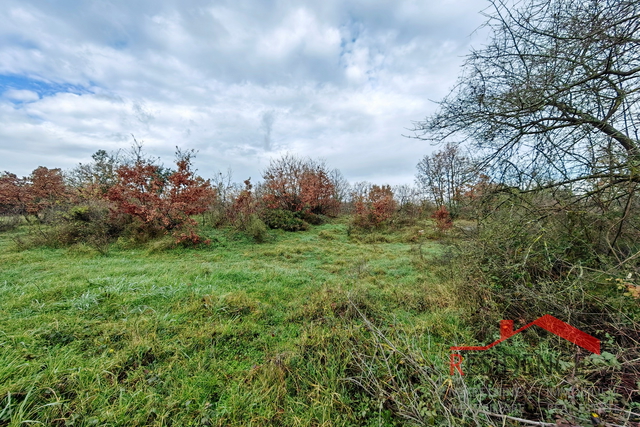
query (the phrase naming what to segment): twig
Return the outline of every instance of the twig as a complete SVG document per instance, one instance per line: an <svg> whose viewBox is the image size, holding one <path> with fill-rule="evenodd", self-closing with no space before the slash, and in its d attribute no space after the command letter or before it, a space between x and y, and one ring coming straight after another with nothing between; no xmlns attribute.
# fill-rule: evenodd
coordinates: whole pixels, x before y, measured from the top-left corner
<svg viewBox="0 0 640 427"><path fill-rule="evenodd" d="M525 419L506 415L498 414L493 413L482 410L477 409L478 412L491 416L496 417L500 417L504 419L507 419L531 425L551 427L558 427L558 423L551 423L529 420ZM579 426L572 426L575 427L581 427Z"/></svg>

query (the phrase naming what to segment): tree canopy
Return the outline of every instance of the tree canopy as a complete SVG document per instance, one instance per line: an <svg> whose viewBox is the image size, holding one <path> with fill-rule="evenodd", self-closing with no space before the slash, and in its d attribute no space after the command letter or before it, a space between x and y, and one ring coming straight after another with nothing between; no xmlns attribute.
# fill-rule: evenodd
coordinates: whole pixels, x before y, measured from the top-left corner
<svg viewBox="0 0 640 427"><path fill-rule="evenodd" d="M640 98L640 3L636 0L529 0L511 3L501 0L491 0L491 7L485 12L491 37L484 47L472 51L468 56L458 83L447 97L440 102L438 112L415 124L416 137L442 142L455 138L475 145L483 155L483 165L491 169L493 175L521 186L524 181L539 186L558 185L604 179L611 185L623 182L640 182L639 114Z"/></svg>

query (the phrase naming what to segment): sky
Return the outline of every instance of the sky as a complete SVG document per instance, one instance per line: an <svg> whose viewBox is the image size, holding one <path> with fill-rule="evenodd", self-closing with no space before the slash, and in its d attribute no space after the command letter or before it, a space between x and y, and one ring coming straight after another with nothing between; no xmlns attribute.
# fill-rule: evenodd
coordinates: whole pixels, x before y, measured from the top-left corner
<svg viewBox="0 0 640 427"><path fill-rule="evenodd" d="M114 151L130 147L134 136L150 155L160 157L165 165L171 165L176 147L198 150L194 164L205 179L230 169L238 182L250 177L256 182L270 161L286 153L325 160L329 168L338 168L348 180L393 184L412 184L419 159L437 149L424 141L408 138L413 121L425 119L456 82L462 62L472 46L480 48L484 40L481 31L474 31L485 21L480 13L488 4L482 0L334 0L312 1L263 0L128 0L3 0L0 10L0 169L26 176L38 166L70 168L89 161L96 150Z"/></svg>

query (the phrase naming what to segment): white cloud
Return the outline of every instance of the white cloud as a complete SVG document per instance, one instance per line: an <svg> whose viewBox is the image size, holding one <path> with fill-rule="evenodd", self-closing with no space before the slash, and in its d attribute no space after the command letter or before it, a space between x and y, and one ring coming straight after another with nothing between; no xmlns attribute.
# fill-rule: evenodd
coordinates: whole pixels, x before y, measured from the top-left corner
<svg viewBox="0 0 640 427"><path fill-rule="evenodd" d="M341 39L339 29L331 26L319 23L312 12L304 8L297 8L289 12L281 24L268 33L258 41L257 54L276 59L282 59L298 51L302 54L312 56L333 56L339 53Z"/></svg>
<svg viewBox="0 0 640 427"><path fill-rule="evenodd" d="M459 64L468 49L470 33L482 22L473 0L373 2L361 0L313 2L261 2L257 0L220 1L213 5L200 1L157 0L94 2L8 0L0 12L0 166L24 175L39 165L67 168L87 159L97 150L128 147L132 133L168 164L176 145L201 150L196 163L203 176L232 167L238 180L259 175L271 156L286 152L323 157L351 179L398 183L411 181L418 158L433 149L425 143L402 137L413 120L421 119L434 108L429 99L438 100L453 85Z"/></svg>
<svg viewBox="0 0 640 427"><path fill-rule="evenodd" d="M35 101L39 99L38 93L28 90L22 90L10 89L5 91L2 96L8 99L16 101L26 102Z"/></svg>

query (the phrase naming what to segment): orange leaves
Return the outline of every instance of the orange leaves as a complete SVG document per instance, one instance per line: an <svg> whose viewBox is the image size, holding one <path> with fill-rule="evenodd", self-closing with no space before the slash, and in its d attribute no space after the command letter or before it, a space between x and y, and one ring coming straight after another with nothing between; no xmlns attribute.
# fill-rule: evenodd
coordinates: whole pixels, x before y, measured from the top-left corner
<svg viewBox="0 0 640 427"><path fill-rule="evenodd" d="M354 221L356 225L363 227L375 227L379 226L391 218L396 209L396 203L393 196L393 192L390 186L386 185L385 186L371 185L362 193L353 195L355 207L355 216Z"/></svg>
<svg viewBox="0 0 640 427"><path fill-rule="evenodd" d="M115 210L138 218L145 223L150 223L158 221L163 222L168 229L167 218L162 218L162 212L167 210L167 204L163 195L165 181L160 175L159 166L140 162L132 166L125 165L118 168L116 172L117 176L117 183L106 193L106 198L115 203Z"/></svg>
<svg viewBox="0 0 640 427"><path fill-rule="evenodd" d="M227 213L230 221L240 228L245 229L250 222L251 216L257 213L259 208L259 204L258 200L252 192L252 186L250 178L244 181L245 187L235 198L232 205Z"/></svg>
<svg viewBox="0 0 640 427"><path fill-rule="evenodd" d="M623 290L625 296L631 297L635 299L640 299L640 285L637 285L632 282L633 273L629 273L625 279L619 278L614 279L610 278L604 280L609 281L614 280L617 286L618 290Z"/></svg>
<svg viewBox="0 0 640 427"><path fill-rule="evenodd" d="M453 225L452 219L449 212L444 205L442 206L430 216L435 220L437 229L441 231L445 231L451 229Z"/></svg>
<svg viewBox="0 0 640 427"><path fill-rule="evenodd" d="M25 178L20 179L14 174L6 172L0 177L0 213L4 214L11 213L21 213L20 208L26 201L27 194L25 190L26 185Z"/></svg>
<svg viewBox="0 0 640 427"><path fill-rule="evenodd" d="M335 186L329 175L326 165L321 162L316 162L310 159L301 159L288 154L277 160L273 160L263 175L265 192L263 200L269 209L281 209L293 212L298 212L315 214L336 215L340 203L334 198Z"/></svg>
<svg viewBox="0 0 640 427"><path fill-rule="evenodd" d="M66 189L61 171L60 169L49 169L45 167L39 167L34 170L29 178L30 184L28 191L33 200L27 205L28 213L36 215L46 209L51 207L57 202L64 200L66 193Z"/></svg>
<svg viewBox="0 0 640 427"><path fill-rule="evenodd" d="M335 191L335 187L324 168L317 168L308 170L303 173L300 185L301 189L301 198L302 204L309 212L317 214L336 215L339 207L339 202L334 197Z"/></svg>
<svg viewBox="0 0 640 427"><path fill-rule="evenodd" d="M117 183L110 188L106 195L107 199L114 203L114 214L124 213L140 220L147 229L159 231L173 231L176 238L176 243L187 243L197 244L203 241L193 230L196 222L189 216L203 213L216 197L215 191L211 186L209 182L196 175L191 169L191 162L192 152L178 158L176 163L178 169L174 171L167 171L160 167L142 159L131 165L120 166L116 171L117 177Z"/></svg>
<svg viewBox="0 0 640 427"><path fill-rule="evenodd" d="M65 186L63 177L60 169L49 169L45 167L39 167L33 171L29 177L19 178L16 175L6 172L0 177L0 208L3 212L20 214L25 216L32 215L37 216L57 203L64 201L67 195L67 190Z"/></svg>

